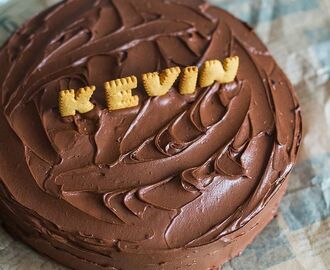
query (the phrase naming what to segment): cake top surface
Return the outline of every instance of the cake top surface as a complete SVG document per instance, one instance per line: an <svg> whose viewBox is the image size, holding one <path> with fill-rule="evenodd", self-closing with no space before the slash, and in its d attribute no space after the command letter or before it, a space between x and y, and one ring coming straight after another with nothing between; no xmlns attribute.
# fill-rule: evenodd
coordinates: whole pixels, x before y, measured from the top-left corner
<svg viewBox="0 0 330 270"><path fill-rule="evenodd" d="M76 1L72 0L57 5L28 22L5 44L0 53L1 114L0 119L1 139L8 147L0 157L2 183L1 188L13 200L24 221L34 227L48 229L50 238L78 243L99 252L115 247L127 252L147 252L193 248L224 240L226 236L240 229L261 211L270 198L274 195L291 169L296 158L301 129L299 106L290 84L265 47L250 28L224 11L197 0L156 1L150 0ZM177 66L200 65L209 59L223 59L235 55L240 57L240 68L235 82L223 85L216 83L210 87L197 89L193 95L180 95L175 86L165 96L151 97L139 86L134 93L140 97L138 106L122 110L108 111L102 91L96 91L92 98L95 108L87 113L64 118L59 115L57 98L60 90L94 85L101 90L105 81Z"/></svg>

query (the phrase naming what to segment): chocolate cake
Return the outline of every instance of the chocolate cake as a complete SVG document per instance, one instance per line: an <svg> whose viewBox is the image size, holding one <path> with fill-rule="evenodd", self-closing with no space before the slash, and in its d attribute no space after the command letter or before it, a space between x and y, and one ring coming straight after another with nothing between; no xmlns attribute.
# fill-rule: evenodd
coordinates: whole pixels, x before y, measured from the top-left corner
<svg viewBox="0 0 330 270"><path fill-rule="evenodd" d="M0 205L1 218L6 229L13 235L43 254L70 268L94 270L106 269L117 270L185 269L196 270L217 269L227 261L241 253L273 218L287 186L287 177L295 162L301 137L301 121L299 105L292 86L269 52L250 27L225 11L200 0L69 0L52 7L23 25L0 50ZM239 57L239 67L235 81L228 83L216 82L208 87L198 87L193 94L180 94L176 82L167 94L150 97L143 87L141 74L177 67L196 66L200 68L205 61L216 59L222 60L233 55ZM132 76L138 77L138 87L132 92L139 98L136 107L112 110L107 107L103 88L106 81ZM60 90L77 88L95 84L96 89L90 101L95 105L89 112L62 117L60 113L58 99Z"/></svg>

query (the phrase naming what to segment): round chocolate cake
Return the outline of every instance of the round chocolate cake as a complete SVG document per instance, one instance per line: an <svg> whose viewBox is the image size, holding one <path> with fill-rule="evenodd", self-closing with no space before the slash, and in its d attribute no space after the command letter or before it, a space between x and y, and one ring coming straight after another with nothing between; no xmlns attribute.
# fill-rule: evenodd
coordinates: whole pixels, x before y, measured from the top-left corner
<svg viewBox="0 0 330 270"><path fill-rule="evenodd" d="M0 179L0 211L4 226L13 235L40 252L73 269L108 269L117 270L186 269L197 270L216 269L230 259L238 255L273 218L287 186L287 177L295 161L301 137L301 121L299 105L290 82L251 28L223 10L212 6L201 0L69 0L52 7L28 22L10 38L0 51ZM227 84L215 83L209 87L198 87L193 94L181 95L175 83L166 95L149 97L141 82L141 74L173 67L201 66L206 60L221 59L238 55L240 64L236 79ZM140 98L137 106L118 110L108 110L102 89L105 81L137 75L138 87L132 92ZM90 100L96 106L88 112L65 117L60 116L58 101L59 92L64 89L77 89L87 85L95 85L97 89Z"/></svg>

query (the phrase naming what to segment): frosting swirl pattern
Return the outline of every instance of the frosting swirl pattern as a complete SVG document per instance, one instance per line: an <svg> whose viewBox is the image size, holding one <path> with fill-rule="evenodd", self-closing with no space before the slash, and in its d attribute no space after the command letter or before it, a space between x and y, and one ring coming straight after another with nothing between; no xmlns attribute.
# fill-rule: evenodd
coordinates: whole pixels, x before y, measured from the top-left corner
<svg viewBox="0 0 330 270"><path fill-rule="evenodd" d="M2 215L14 232L34 247L46 242L43 252L74 268L97 269L205 269L223 261L210 259L206 262L206 255L231 244L239 237L252 230L247 224L265 210L272 199L283 186L296 158L301 134L300 109L291 85L272 57L250 28L224 11L199 0L118 0L106 1L70 0L53 7L25 24L5 45L0 52L1 129L0 164ZM107 111L103 92L99 90L93 94L94 111L62 119L56 106L59 90L95 85L102 90L104 81L176 66L200 65L209 59L222 59L237 54L240 59L240 67L236 81L225 85L215 84L211 87L199 89L192 95L180 95L176 84L166 96L148 97L141 85L136 91L140 101L137 107L116 111ZM222 255L226 260L236 254ZM65 253L60 259L55 252Z"/></svg>

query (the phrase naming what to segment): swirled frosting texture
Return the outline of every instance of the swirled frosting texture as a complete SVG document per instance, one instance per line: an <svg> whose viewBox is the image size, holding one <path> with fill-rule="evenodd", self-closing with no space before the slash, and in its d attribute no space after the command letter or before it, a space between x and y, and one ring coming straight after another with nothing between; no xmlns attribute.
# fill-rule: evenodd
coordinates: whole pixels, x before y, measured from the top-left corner
<svg viewBox="0 0 330 270"><path fill-rule="evenodd" d="M199 252L208 254L230 244L232 240L230 236L238 232L237 239L252 229L246 225L267 208L268 204L282 186L295 161L300 139L300 111L292 87L267 50L250 28L224 11L197 0L119 0L105 1L73 0L64 2L46 11L25 24L2 48L0 55L1 116L0 175L2 180L1 202L6 223L16 225L26 241L35 246L39 238L74 258L91 264L87 269L173 269L173 261L184 269L201 269L214 266L203 263L194 254ZM198 89L194 95L179 95L176 84L166 96L149 98L141 86L135 92L140 98L139 107L109 112L106 107L102 83L108 80L155 71L174 66L201 65L205 60L226 58L235 55L240 56L240 67L236 82L225 85L214 84L211 88ZM98 89L92 98L96 108L87 114L64 118L59 117L57 98L61 89L76 88L95 84ZM138 256L140 265L133 266L129 256ZM183 264L183 256L190 257L190 264ZM169 254L174 255L172 263L168 258ZM238 254L227 254L226 259Z"/></svg>

